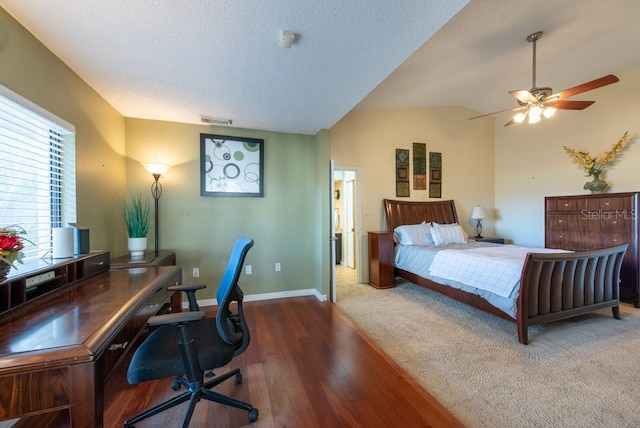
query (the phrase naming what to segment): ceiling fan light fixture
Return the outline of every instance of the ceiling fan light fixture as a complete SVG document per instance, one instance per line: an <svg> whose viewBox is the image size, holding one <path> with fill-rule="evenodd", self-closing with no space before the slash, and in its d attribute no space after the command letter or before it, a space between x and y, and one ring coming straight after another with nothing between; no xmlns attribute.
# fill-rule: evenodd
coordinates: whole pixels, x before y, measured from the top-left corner
<svg viewBox="0 0 640 428"><path fill-rule="evenodd" d="M529 111L529 115L532 116L532 115L535 116L540 117L543 112L541 108L537 105L534 105Z"/></svg>
<svg viewBox="0 0 640 428"><path fill-rule="evenodd" d="M520 112L515 115L513 119L516 123L521 123L525 120L526 116L527 116L525 112Z"/></svg>
<svg viewBox="0 0 640 428"><path fill-rule="evenodd" d="M529 114L528 124L534 124L540 122L541 118L540 115L531 114L533 113L531 111Z"/></svg>
<svg viewBox="0 0 640 428"><path fill-rule="evenodd" d="M557 110L556 108L552 107L546 107L544 110L543 114L546 118L550 118L553 117Z"/></svg>

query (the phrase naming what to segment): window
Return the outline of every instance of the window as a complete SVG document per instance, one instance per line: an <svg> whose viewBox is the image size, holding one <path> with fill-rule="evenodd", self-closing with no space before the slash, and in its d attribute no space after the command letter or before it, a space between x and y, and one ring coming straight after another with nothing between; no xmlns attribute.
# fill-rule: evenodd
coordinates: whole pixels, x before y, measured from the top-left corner
<svg viewBox="0 0 640 428"><path fill-rule="evenodd" d="M27 231L29 240L35 245L26 245L24 249L25 261L38 259L47 255L52 250L52 227L68 227L68 222L75 222L76 215L75 190L75 128L68 123L6 88L0 85L0 226L19 225Z"/></svg>

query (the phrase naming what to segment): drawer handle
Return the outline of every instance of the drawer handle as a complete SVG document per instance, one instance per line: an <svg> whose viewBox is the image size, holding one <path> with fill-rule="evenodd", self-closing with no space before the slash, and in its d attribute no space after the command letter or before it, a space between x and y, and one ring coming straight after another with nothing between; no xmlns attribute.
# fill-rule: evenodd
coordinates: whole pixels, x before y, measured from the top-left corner
<svg viewBox="0 0 640 428"><path fill-rule="evenodd" d="M114 351L124 349L127 347L128 343L128 341L126 342L117 344L113 344L109 346L108 350L110 351Z"/></svg>
<svg viewBox="0 0 640 428"><path fill-rule="evenodd" d="M561 235L559 235L558 238L563 238L563 236Z"/></svg>
<svg viewBox="0 0 640 428"><path fill-rule="evenodd" d="M92 264L95 266L101 266L105 263L102 261L95 263Z"/></svg>
<svg viewBox="0 0 640 428"><path fill-rule="evenodd" d="M617 239L613 239L613 242L618 242L618 240Z"/></svg>
<svg viewBox="0 0 640 428"><path fill-rule="evenodd" d="M606 202L605 205L610 205L610 202Z"/></svg>
<svg viewBox="0 0 640 428"><path fill-rule="evenodd" d="M567 203L564 204L565 208L566 207L570 205Z"/></svg>
<svg viewBox="0 0 640 428"><path fill-rule="evenodd" d="M563 223L563 220L558 220L558 223Z"/></svg>

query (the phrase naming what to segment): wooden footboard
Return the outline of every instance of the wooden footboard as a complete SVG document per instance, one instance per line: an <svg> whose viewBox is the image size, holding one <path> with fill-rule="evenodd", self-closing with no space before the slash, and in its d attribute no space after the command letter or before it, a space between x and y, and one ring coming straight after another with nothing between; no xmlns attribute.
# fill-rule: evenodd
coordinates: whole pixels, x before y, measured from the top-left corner
<svg viewBox="0 0 640 428"><path fill-rule="evenodd" d="M583 314L601 308L611 307L615 318L619 319L619 292L620 270L624 254L627 248L627 244L619 246L586 252L558 253L531 253L527 255L521 277L516 324L520 343L528 344L528 326L567 318Z"/></svg>

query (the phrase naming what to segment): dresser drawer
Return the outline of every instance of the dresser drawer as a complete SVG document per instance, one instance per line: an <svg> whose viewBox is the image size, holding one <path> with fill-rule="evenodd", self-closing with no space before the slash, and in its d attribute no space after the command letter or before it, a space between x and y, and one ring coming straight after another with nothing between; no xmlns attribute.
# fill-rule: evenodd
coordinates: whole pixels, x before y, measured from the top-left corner
<svg viewBox="0 0 640 428"><path fill-rule="evenodd" d="M546 212L579 212L588 208L588 202L586 198L546 198Z"/></svg>
<svg viewBox="0 0 640 428"><path fill-rule="evenodd" d="M613 212L617 212L621 216L623 216L625 212L631 212L632 208L632 199L629 197L599 197L588 200L588 205L587 209L590 211Z"/></svg>

